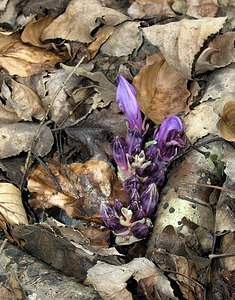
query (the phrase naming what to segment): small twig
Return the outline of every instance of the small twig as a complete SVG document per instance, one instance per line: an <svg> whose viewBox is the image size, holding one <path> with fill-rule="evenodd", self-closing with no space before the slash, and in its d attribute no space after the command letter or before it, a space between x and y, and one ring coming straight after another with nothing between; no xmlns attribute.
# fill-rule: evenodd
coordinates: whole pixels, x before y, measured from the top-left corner
<svg viewBox="0 0 235 300"><path fill-rule="evenodd" d="M0 248L0 252L1 254L4 249L6 245L8 240L6 239L5 238Z"/></svg>
<svg viewBox="0 0 235 300"><path fill-rule="evenodd" d="M183 182L181 182L181 183L181 184L186 185L194 185L202 187L210 188L219 190L225 192L230 192L235 193L235 190L233 190L219 186L206 184L200 183Z"/></svg>
<svg viewBox="0 0 235 300"><path fill-rule="evenodd" d="M235 253L224 253L222 254L210 254L209 257L211 259L225 257L235 256Z"/></svg>
<svg viewBox="0 0 235 300"><path fill-rule="evenodd" d="M160 268L161 271L163 272L170 273L174 274L179 275L186 278L192 282L197 285L203 290L205 289L204 286L197 281L191 278L186 275L183 274L176 271L173 271L168 269L164 269Z"/></svg>
<svg viewBox="0 0 235 300"><path fill-rule="evenodd" d="M25 170L22 179L20 187L21 191L23 191L26 179L28 175L29 170L33 162L32 156L33 150L37 142L37 139L40 133L41 129L45 122L53 105L54 105L56 99L59 94L65 87L68 82L72 76L76 71L83 61L85 57L83 56L76 66L75 66L71 72L67 77L63 84L60 86L52 99L52 100L48 106L47 110L36 131L28 152L25 164Z"/></svg>

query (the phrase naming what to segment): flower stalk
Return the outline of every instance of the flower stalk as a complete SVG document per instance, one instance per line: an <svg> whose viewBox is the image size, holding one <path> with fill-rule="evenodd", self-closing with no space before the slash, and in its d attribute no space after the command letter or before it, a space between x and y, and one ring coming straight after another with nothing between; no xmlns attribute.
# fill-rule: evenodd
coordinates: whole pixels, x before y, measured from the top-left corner
<svg viewBox="0 0 235 300"><path fill-rule="evenodd" d="M146 140L148 126L143 124L141 112L138 105L135 88L121 75L118 78L118 85L116 94L116 98L120 109L125 115L127 122L127 133L125 138L116 136L111 145L113 156L118 168L118 175L129 196L129 203L124 207L120 200L117 199L113 205L105 202L101 204L101 216L106 227L110 229L116 237L115 242L120 245L127 245L138 241L147 238L151 230L152 224L151 220L155 212L159 197L159 190L164 183L168 165L179 153L187 144L187 139L185 134L183 125L179 117L173 116L166 118L154 133L151 139Z"/></svg>

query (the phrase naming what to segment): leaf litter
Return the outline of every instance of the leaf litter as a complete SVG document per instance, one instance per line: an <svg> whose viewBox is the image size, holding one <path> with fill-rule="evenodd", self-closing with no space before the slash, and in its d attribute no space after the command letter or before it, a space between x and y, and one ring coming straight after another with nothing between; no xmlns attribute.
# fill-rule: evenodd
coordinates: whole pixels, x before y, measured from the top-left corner
<svg viewBox="0 0 235 300"><path fill-rule="evenodd" d="M66 274L94 287L103 299L132 299L139 297L147 299L233 299L235 295L234 284L234 169L234 106L235 100L234 77L234 23L231 16L235 5L226 1L164 1L140 0L123 2L91 0L87 1L17 1L3 1L0 7L0 64L2 71L0 81L0 146L1 170L0 229L10 242L23 246L34 256ZM152 192L148 195L131 181L133 203L129 204L130 191L126 188L121 167L125 168L126 156L117 157L111 145L122 146L127 124L127 134L136 144L140 131L146 142L142 154L151 153L151 159L144 166L139 153L128 152L128 170L137 172L143 188ZM171 152L161 152L161 122L170 138L169 143L183 144L181 120L188 140L188 148L181 152L164 167L164 180L159 184L157 177L145 188L144 182L155 173L159 152L153 152L154 146L166 160ZM136 89L137 104L141 109L145 127L132 129L133 115L138 125L139 119L133 112L133 103L116 103L117 75L125 75ZM153 186L156 182L159 193L158 204L153 203ZM154 211L153 215L140 218L140 202L145 213ZM126 86L130 98L135 97L132 87ZM182 120L165 119L177 114ZM168 131L169 120L173 120L172 131ZM131 242L122 245L128 235ZM135 221L131 220L129 214L134 212ZM139 238L131 240L131 234L135 234ZM148 173L138 173L138 167Z"/></svg>

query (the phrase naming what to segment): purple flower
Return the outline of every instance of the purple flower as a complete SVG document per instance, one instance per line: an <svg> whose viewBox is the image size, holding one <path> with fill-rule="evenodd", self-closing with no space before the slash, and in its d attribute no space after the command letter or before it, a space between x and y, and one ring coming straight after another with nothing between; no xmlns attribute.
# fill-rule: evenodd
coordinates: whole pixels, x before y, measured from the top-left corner
<svg viewBox="0 0 235 300"><path fill-rule="evenodd" d="M120 110L125 114L128 124L129 129L132 131L136 128L141 132L142 130L142 118L141 114L136 97L136 92L135 88L122 76L120 74L117 79L118 79L118 85L116 94L116 98L118 102Z"/></svg>
<svg viewBox="0 0 235 300"><path fill-rule="evenodd" d="M136 238L141 239L147 238L149 233L149 226L148 226L145 224L139 222L137 223L131 228L131 232Z"/></svg>
<svg viewBox="0 0 235 300"><path fill-rule="evenodd" d="M143 211L145 215L145 217L151 216L155 210L158 200L159 196L155 182L148 185L148 186L142 194L141 193L140 201L142 208Z"/></svg>
<svg viewBox="0 0 235 300"><path fill-rule="evenodd" d="M104 203L101 203L100 210L102 219L107 228L108 228L111 230L112 230L117 233L122 232L126 230L125 226L121 225L120 222L119 216L117 214L114 208L111 204L102 202Z"/></svg>
<svg viewBox="0 0 235 300"><path fill-rule="evenodd" d="M159 151L161 156L164 161L168 161L175 157L177 155L179 148L181 148L185 147L187 143L187 139L185 134L183 125L180 119L176 116L170 116L164 120L160 126L159 130L154 134L154 138L157 142L157 148L159 148Z"/></svg>
<svg viewBox="0 0 235 300"><path fill-rule="evenodd" d="M120 170L127 176L129 174L128 171L128 163L126 153L127 155L127 146L125 141L126 140L118 136L114 138L111 145L112 149L113 156L115 161L116 162L119 169Z"/></svg>

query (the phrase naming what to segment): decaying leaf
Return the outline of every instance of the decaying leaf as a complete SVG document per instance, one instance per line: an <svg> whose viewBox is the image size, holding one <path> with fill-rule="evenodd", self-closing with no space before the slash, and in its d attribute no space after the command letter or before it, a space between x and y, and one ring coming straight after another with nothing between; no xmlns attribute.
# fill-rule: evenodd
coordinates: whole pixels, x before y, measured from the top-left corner
<svg viewBox="0 0 235 300"><path fill-rule="evenodd" d="M139 31L140 22L126 22L122 24L115 28L115 30L108 40L107 40L101 48L101 52L110 56L115 56L119 57L122 56L126 56L132 54L134 50L139 48L142 43L142 34L140 30ZM128 43L123 42L128 40Z"/></svg>
<svg viewBox="0 0 235 300"><path fill-rule="evenodd" d="M97 0L81 0L79 1L73 0L69 2L69 3L65 12L54 20L44 31L42 35L42 40L60 38L73 41L77 41L85 43L91 42L93 39L91 35L91 32L100 25L101 22L107 25L114 26L126 20L128 17L115 10L102 6L101 2Z"/></svg>
<svg viewBox="0 0 235 300"><path fill-rule="evenodd" d="M31 121L33 117L40 120L45 115L45 111L41 104L41 102L37 94L31 89L25 85L21 84L16 81L12 79L4 80L1 91L1 96L6 99L6 103L13 107L17 115L23 120L27 121Z"/></svg>
<svg viewBox="0 0 235 300"><path fill-rule="evenodd" d="M80 281L84 280L86 276L87 270L92 267L93 256L82 250L71 244L66 238L56 235L52 228L47 225L43 223L44 224L24 225L15 226L13 230L13 234L18 238L25 240L25 248L34 256L49 264L50 265L68 275L76 277Z"/></svg>
<svg viewBox="0 0 235 300"><path fill-rule="evenodd" d="M228 65L234 61L235 53L234 45L235 39L235 33L233 32L229 32L224 34L216 37L211 41L206 49L202 52L197 61L195 67L195 74L198 74L203 73L209 70L213 70L217 68L224 67Z"/></svg>
<svg viewBox="0 0 235 300"><path fill-rule="evenodd" d="M102 45L112 34L114 30L114 27L112 26L106 26L101 28L100 28L96 34L95 39L89 46L88 48L91 55L91 58L94 58L98 51Z"/></svg>
<svg viewBox="0 0 235 300"><path fill-rule="evenodd" d="M25 43L27 43L37 47L46 48L48 48L47 49L52 47L51 44L43 44L41 40L41 35L45 28L47 28L49 25L54 19L52 16L47 16L45 17L40 19L35 21L35 20L27 24L24 29L21 35L21 40Z"/></svg>
<svg viewBox="0 0 235 300"><path fill-rule="evenodd" d="M146 1L141 0L137 0L132 3L128 10L128 14L133 18L143 18L144 16L151 15L160 15L175 16L175 12L171 9L171 5L173 1L157 0L144 0Z"/></svg>
<svg viewBox="0 0 235 300"><path fill-rule="evenodd" d="M160 49L164 57L169 65L175 68L183 73L187 79L191 79L194 71L193 68L195 61L203 46L210 36L219 32L223 27L226 21L226 17L210 18L208 17L197 20L192 20L184 19L178 22L173 22L163 25L154 25L143 29L144 34L149 41Z"/></svg>
<svg viewBox="0 0 235 300"><path fill-rule="evenodd" d="M30 148L33 141L35 137L35 134L38 128L38 124L24 123L13 123L11 124L2 124L0 127L0 159L4 158L17 155L23 151L28 151ZM49 153L54 142L54 139L50 129L44 125L41 129L40 133L35 146L32 150L35 155L44 156Z"/></svg>
<svg viewBox="0 0 235 300"><path fill-rule="evenodd" d="M30 205L35 208L49 208L55 206L63 209L69 217L74 218L91 219L100 218L99 215L101 201L113 200L123 194L125 194L124 191L111 168L105 161L90 160L85 163L75 163L68 165L63 165L59 168L48 162L48 166L55 178L48 178L48 172L40 165L30 174L28 182L28 188L32 195L30 201Z"/></svg>
<svg viewBox="0 0 235 300"><path fill-rule="evenodd" d="M141 69L139 73L134 79L133 84L137 91L137 97L140 108L144 113L147 116L156 123L161 123L167 116L174 115L185 110L187 105L187 99L189 98L190 94L187 88L187 84L188 80L178 71L169 65L164 59L161 53L157 53L147 59L146 65Z"/></svg>
<svg viewBox="0 0 235 300"><path fill-rule="evenodd" d="M57 63L62 61L63 59L62 57L50 51L42 49L22 43L18 34L13 34L9 36L2 34L0 36L0 66L8 71L9 75L17 75L25 77L40 73L45 70L52 67Z"/></svg>
<svg viewBox="0 0 235 300"><path fill-rule="evenodd" d="M20 190L10 183L2 183L1 181L0 186L0 219L4 220L7 223L11 225L20 224L28 224L28 222L25 210L23 206Z"/></svg>
<svg viewBox="0 0 235 300"><path fill-rule="evenodd" d="M229 101L224 105L223 112L221 118L218 123L218 127L221 135L225 140L234 142L235 140L235 101Z"/></svg>
<svg viewBox="0 0 235 300"><path fill-rule="evenodd" d="M89 269L87 278L85 282L87 284L92 284L97 291L104 300L114 299L127 300L133 299L132 295L127 289L127 281L132 277L136 280L139 286L142 287L149 299L151 299L157 294L162 297L164 297L160 299L168 299L177 300L178 298L174 296L174 293L169 281L157 268L154 264L145 258L136 258L129 263L119 266L110 265L99 261L95 266Z"/></svg>
<svg viewBox="0 0 235 300"><path fill-rule="evenodd" d="M21 118L17 115L15 111L11 106L0 103L0 124L16 123L17 122L21 120Z"/></svg>

